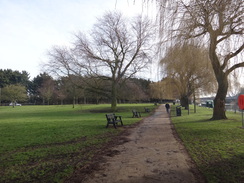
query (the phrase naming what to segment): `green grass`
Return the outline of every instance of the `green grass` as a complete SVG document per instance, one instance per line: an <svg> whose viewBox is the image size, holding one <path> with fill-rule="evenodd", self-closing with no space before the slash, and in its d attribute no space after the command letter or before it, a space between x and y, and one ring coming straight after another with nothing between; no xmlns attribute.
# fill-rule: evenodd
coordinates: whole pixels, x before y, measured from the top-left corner
<svg viewBox="0 0 244 183"><path fill-rule="evenodd" d="M182 116L176 117L173 105L172 107L171 119L175 127L177 132L182 140L190 155L196 163L200 170L206 178L208 183L239 183L244 182L244 129L240 127L242 127L242 121L240 113L235 114L232 112L227 112L228 120L224 120L210 121L212 114L212 109L202 108L197 108L197 113L194 113L192 109L189 116L186 110L182 110Z"/></svg>
<svg viewBox="0 0 244 183"><path fill-rule="evenodd" d="M105 129L106 121L105 114L109 112L110 105L79 105L74 109L70 106L24 106L12 108L13 107L0 107L0 182L8 183L9 182L62 182L63 179L71 174L75 168L85 166L103 145L124 130L124 128L115 129L112 127ZM152 110L154 108L153 104L129 104L127 105L119 105L117 114L122 116L124 125L130 125L140 120L140 118L132 118L132 114L131 110L135 109L139 111L144 111L144 107L148 107ZM149 113L143 113L143 116L147 116Z"/></svg>

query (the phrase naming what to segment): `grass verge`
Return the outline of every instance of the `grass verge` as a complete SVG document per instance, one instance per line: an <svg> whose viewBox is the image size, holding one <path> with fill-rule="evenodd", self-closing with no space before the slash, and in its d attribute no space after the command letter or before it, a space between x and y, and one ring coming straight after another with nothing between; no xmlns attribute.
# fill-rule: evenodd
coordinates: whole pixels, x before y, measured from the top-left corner
<svg viewBox="0 0 244 183"><path fill-rule="evenodd" d="M19 106L14 108L10 107L0 107L0 182L8 183L11 182L43 182L61 182L67 177L73 173L75 169L86 166L101 149L104 144L109 142L114 137L123 132L124 128L114 129L112 126L106 129L106 121L105 114L109 112L110 105L78 105L73 110L71 106ZM127 105L119 105L116 114L121 115L125 126L131 125L142 119L138 118L132 118L132 109L139 111L144 111L144 106L153 110L154 104L129 104ZM147 116L149 113L143 113L143 116Z"/></svg>
<svg viewBox="0 0 244 183"><path fill-rule="evenodd" d="M244 182L244 129L242 128L241 115L240 113L235 114L227 111L228 120L224 120L210 121L212 114L212 109L202 108L197 108L197 113L194 113L192 109L190 111L190 115L188 115L188 111L182 109L182 116L176 117L175 112L175 108L176 107L172 106L171 119L174 125L179 136L182 140L191 157L196 163L199 169L203 174L205 176L208 183L215 183L219 182L224 183L237 183Z"/></svg>

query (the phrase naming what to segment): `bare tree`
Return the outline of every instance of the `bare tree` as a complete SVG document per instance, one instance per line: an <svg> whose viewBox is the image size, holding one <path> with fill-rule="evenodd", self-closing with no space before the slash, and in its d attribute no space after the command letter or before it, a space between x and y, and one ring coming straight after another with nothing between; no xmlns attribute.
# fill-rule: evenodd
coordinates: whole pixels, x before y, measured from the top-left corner
<svg viewBox="0 0 244 183"><path fill-rule="evenodd" d="M106 13L102 18L98 19L98 23L94 25L93 30L89 38L81 34L76 35L77 40L75 44L77 53L82 59L78 61L77 65L85 66L93 76L104 77L102 78L111 81L111 108L115 111L117 103L117 84L123 79L129 78L146 67L150 60L151 45L149 44L152 38L153 32L149 19L144 19L140 16L131 20L126 19L119 13Z"/></svg>
<svg viewBox="0 0 244 183"><path fill-rule="evenodd" d="M45 104L45 98L47 101L48 106L50 103L50 101L55 92L55 83L53 79L51 78L46 78L42 84L42 86L43 87L39 88L39 91L43 99L43 104Z"/></svg>
<svg viewBox="0 0 244 183"><path fill-rule="evenodd" d="M244 43L243 34L243 5L244 5L242 0L237 1L229 0L216 0L214 1L206 0L201 2L196 1L194 9L191 4L188 8L186 4L182 4L187 8L186 15L186 24L184 25L188 30L191 28L190 34L186 36L193 37L197 37L205 35L208 35L209 56L213 67L218 84L218 90L216 96L214 100L214 110L212 119L226 119L225 108L225 99L227 94L228 88L228 76L231 72L240 67L244 67L244 63L243 60L239 61L233 59L239 54L243 54ZM189 23L189 18L193 19ZM201 15L201 18L197 17Z"/></svg>
<svg viewBox="0 0 244 183"><path fill-rule="evenodd" d="M167 16L172 23L168 25L171 27L171 35L179 35L186 39L200 39L209 49L209 55L218 85L218 89L214 101L214 109L212 119L214 120L227 118L225 112L225 100L228 88L228 76L235 70L244 66L243 57L244 40L243 33L243 10L244 2L241 0L174 0L170 1L160 0L161 1L156 1L161 12L160 25L165 25L166 19Z"/></svg>
<svg viewBox="0 0 244 183"><path fill-rule="evenodd" d="M113 13L109 12L102 16L94 26L90 34L86 35L80 32L75 35L75 39L74 48L70 49L59 47L55 47L49 52L50 62L47 64L49 69L59 74L78 74L92 78L97 78L110 81L111 85L111 106L112 110L116 110L117 102L117 86L120 81L131 77L136 73L146 68L151 59L153 49L151 49L153 33L153 29L149 20L140 16L130 19L123 17L121 13Z"/></svg>

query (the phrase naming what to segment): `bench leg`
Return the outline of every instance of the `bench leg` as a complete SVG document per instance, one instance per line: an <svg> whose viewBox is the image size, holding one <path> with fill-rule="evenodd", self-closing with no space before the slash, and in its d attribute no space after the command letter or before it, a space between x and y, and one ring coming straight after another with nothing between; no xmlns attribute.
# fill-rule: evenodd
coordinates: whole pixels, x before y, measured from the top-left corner
<svg viewBox="0 0 244 183"><path fill-rule="evenodd" d="M113 125L115 129L117 128L116 125L115 121L113 124Z"/></svg>
<svg viewBox="0 0 244 183"><path fill-rule="evenodd" d="M136 117L138 118L141 117L140 113L136 112L138 113L134 113L133 116L133 118Z"/></svg>

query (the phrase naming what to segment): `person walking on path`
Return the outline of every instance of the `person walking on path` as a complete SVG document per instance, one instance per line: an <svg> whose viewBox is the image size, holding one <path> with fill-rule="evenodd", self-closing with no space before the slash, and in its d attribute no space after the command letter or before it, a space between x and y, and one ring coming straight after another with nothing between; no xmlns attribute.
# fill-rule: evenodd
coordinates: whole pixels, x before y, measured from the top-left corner
<svg viewBox="0 0 244 183"><path fill-rule="evenodd" d="M79 171L75 173L75 182L72 178L65 182L102 183L204 183L204 182L197 170L195 166L192 162L181 142L176 137L176 133L173 129L171 122L167 113L163 111L164 105L160 105L151 116L144 118L139 124L134 127L128 128L129 135L119 137L128 139L125 142L110 149L109 150L110 153L104 153L103 157L104 161L99 163L99 169L88 175L79 175ZM114 152L114 156L110 154Z"/></svg>
<svg viewBox="0 0 244 183"><path fill-rule="evenodd" d="M170 105L167 103L166 102L165 107L168 114L169 114L170 110Z"/></svg>

